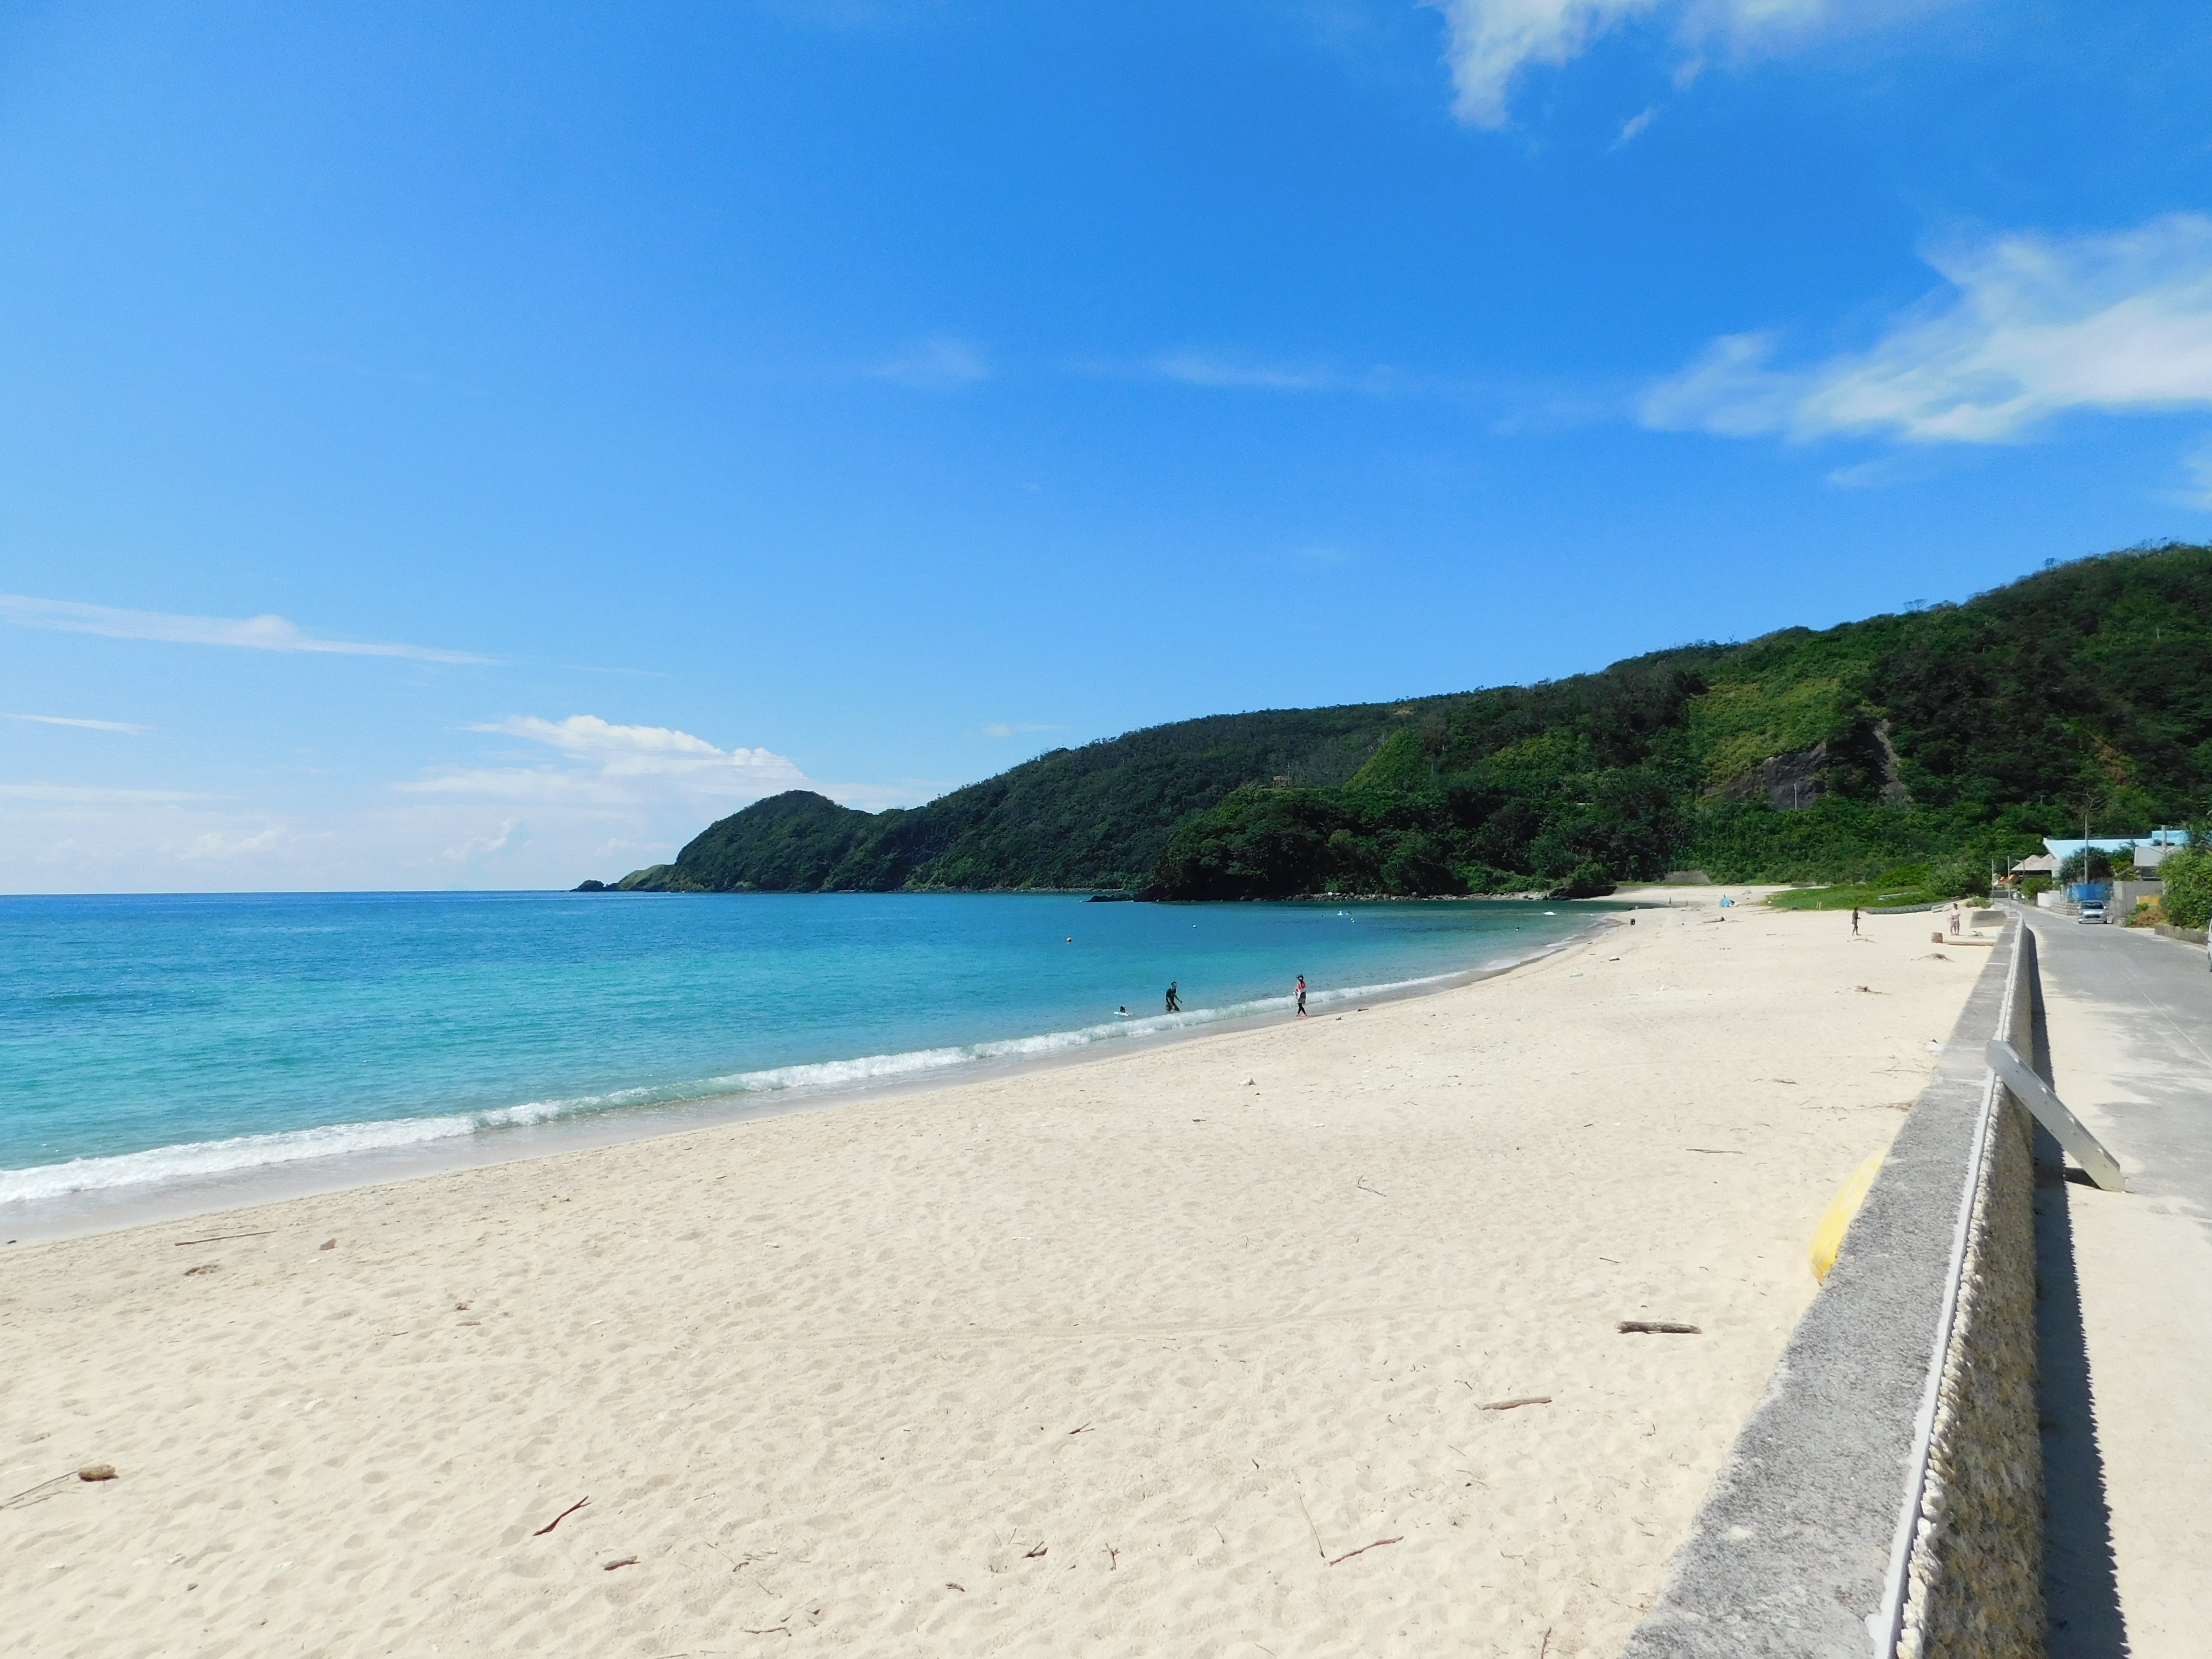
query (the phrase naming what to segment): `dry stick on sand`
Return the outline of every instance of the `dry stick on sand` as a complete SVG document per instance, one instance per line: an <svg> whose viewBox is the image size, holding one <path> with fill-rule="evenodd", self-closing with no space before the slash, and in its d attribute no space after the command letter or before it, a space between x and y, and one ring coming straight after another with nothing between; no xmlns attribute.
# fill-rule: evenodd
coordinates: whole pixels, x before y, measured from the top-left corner
<svg viewBox="0 0 2212 1659"><path fill-rule="evenodd" d="M1375 1548L1395 1544L1403 1541L1402 1535L1396 1537L1379 1540L1344 1554L1328 1563L1332 1567Z"/></svg>
<svg viewBox="0 0 2212 1659"><path fill-rule="evenodd" d="M603 1564L602 1570L610 1572L623 1567L639 1564L639 1557L631 1557L612 1559Z"/></svg>
<svg viewBox="0 0 2212 1659"><path fill-rule="evenodd" d="M175 1248L182 1248L191 1245L259 1237L274 1236L275 1230L258 1231L174 1242Z"/></svg>
<svg viewBox="0 0 2212 1659"><path fill-rule="evenodd" d="M1618 1329L1622 1334L1702 1334L1699 1327L1691 1324L1669 1322L1630 1320L1620 1322Z"/></svg>
<svg viewBox="0 0 2212 1659"><path fill-rule="evenodd" d="M0 1508L9 1509L27 1507L58 1494L69 1483L79 1478L73 1473L47 1480L14 1495L0 1504Z"/></svg>
<svg viewBox="0 0 2212 1659"><path fill-rule="evenodd" d="M1041 1541L1038 1546L1025 1553L1024 1559L1034 1559L1042 1558L1048 1553L1048 1546Z"/></svg>
<svg viewBox="0 0 2212 1659"><path fill-rule="evenodd" d="M562 1521L587 1504L590 1500L587 1495L557 1515L544 1527L537 1530L532 1536L544 1536L553 1531Z"/></svg>
<svg viewBox="0 0 2212 1659"><path fill-rule="evenodd" d="M1480 1405L1478 1408L1485 1411L1501 1412L1534 1405L1547 1405L1553 1402L1552 1396L1528 1396L1513 1398Z"/></svg>
<svg viewBox="0 0 2212 1659"><path fill-rule="evenodd" d="M1326 1562L1328 1559L1326 1550L1319 1538L1317 1528L1314 1522L1302 1493L1298 1493L1297 1498L1302 1512L1308 1522L1310 1531L1316 1544L1317 1556Z"/></svg>

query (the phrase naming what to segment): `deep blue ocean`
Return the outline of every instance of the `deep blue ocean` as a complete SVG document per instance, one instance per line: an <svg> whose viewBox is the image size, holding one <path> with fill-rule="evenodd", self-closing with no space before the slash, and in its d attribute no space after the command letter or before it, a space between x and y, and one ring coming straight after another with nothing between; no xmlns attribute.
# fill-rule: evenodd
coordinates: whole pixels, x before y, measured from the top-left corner
<svg viewBox="0 0 2212 1659"><path fill-rule="evenodd" d="M1592 924L1596 906L1505 902L1173 905L1097 903L1057 896L615 896L534 894L0 897L0 1206L191 1179L645 1107L808 1095L1113 1043L1231 1018L1288 1012L1293 977L1306 975L1313 1007L1525 958ZM1163 1012L1169 981L1179 982L1184 1012Z"/></svg>

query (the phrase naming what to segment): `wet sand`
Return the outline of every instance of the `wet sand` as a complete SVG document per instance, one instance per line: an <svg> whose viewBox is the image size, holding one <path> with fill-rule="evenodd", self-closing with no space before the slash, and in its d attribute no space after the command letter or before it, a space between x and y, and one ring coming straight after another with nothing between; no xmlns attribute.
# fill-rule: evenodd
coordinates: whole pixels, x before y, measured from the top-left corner
<svg viewBox="0 0 2212 1659"><path fill-rule="evenodd" d="M0 1494L30 1492L0 1510L0 1602L21 1650L41 1655L479 1653L1610 1654L1632 1626L1813 1288L1805 1239L1837 1184L1901 1121L1984 957L1929 944L1929 917L1869 917L1863 944L1837 915L1785 916L1675 891L1684 905L1502 977L1424 998L933 1091L8 1250L0 1284ZM1697 1336L1622 1335L1632 1318L1697 1323ZM42 1484L95 1461L117 1466L113 1481Z"/></svg>

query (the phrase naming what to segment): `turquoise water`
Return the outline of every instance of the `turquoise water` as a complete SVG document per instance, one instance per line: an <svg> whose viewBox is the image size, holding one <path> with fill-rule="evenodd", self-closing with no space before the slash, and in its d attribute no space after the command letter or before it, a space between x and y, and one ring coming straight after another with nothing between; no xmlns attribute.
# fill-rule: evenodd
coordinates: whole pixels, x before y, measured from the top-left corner
<svg viewBox="0 0 2212 1659"><path fill-rule="evenodd" d="M790 1097L1075 1050L1288 1007L1294 975L1307 975L1313 1006L1524 958L1589 925L1594 907L1516 903L1098 905L1057 896L638 896L500 894L0 898L0 1208L70 1194L161 1184L671 1103ZM1162 993L1177 980L1185 1012L1165 1016Z"/></svg>

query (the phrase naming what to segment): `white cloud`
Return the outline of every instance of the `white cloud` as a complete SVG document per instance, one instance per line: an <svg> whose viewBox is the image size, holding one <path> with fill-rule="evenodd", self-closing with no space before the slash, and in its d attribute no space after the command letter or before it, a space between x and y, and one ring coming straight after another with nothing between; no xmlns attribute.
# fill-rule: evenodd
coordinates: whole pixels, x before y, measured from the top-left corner
<svg viewBox="0 0 2212 1659"><path fill-rule="evenodd" d="M515 840L520 821L510 818L503 821L495 833L477 836L444 849L439 856L446 861L456 864L471 864L505 851Z"/></svg>
<svg viewBox="0 0 2212 1659"><path fill-rule="evenodd" d="M0 892L414 890L566 888L587 877L611 880L638 866L665 861L708 823L763 796L805 787L856 807L912 806L942 792L942 781L902 780L878 786L813 782L790 760L765 749L723 747L674 727L622 725L586 714L556 720L520 715L479 728L494 750L477 763L434 770L400 784L355 786L252 775L224 795L69 783L0 782Z"/></svg>
<svg viewBox="0 0 2212 1659"><path fill-rule="evenodd" d="M1650 386L1638 402L1638 415L1646 426L1741 436L1780 433L1800 440L1840 433L1880 434L1917 443L2000 443L2025 438L2045 421L2067 411L2140 412L2212 406L2212 217L2178 213L2123 233L2067 239L2016 234L1929 256L1948 285L1893 323L1873 347L1796 369L1774 367L1778 339L1765 331L1720 337L1680 373Z"/></svg>
<svg viewBox="0 0 2212 1659"><path fill-rule="evenodd" d="M9 713L0 716L18 721L134 735L145 735L156 729L149 726L87 718L64 717L15 713Z"/></svg>
<svg viewBox="0 0 2212 1659"><path fill-rule="evenodd" d="M2201 447L2184 459L2184 465L2191 476L2193 487L2185 492L2183 498L2186 504L2212 511L2212 441L2209 441Z"/></svg>
<svg viewBox="0 0 2212 1659"><path fill-rule="evenodd" d="M1674 33L1687 53L1686 74L1694 74L1707 45L1718 41L1738 52L1787 45L1792 37L1829 21L1838 9L1826 0L1423 0L1444 15L1447 30L1446 57L1455 87L1455 112L1464 123L1493 130L1509 125L1513 82L1529 66L1560 67L1583 54L1600 38L1633 21L1667 16L1674 20ZM1857 0L1856 13L1899 9Z"/></svg>
<svg viewBox="0 0 2212 1659"><path fill-rule="evenodd" d="M215 831L202 833L187 844L177 856L187 862L198 862L263 856L275 848L289 835L287 826L276 823L252 835L227 836Z"/></svg>
<svg viewBox="0 0 2212 1659"><path fill-rule="evenodd" d="M1656 106L1647 107L1638 114L1625 122L1611 149L1619 149L1631 142L1649 127L1656 112Z"/></svg>
<svg viewBox="0 0 2212 1659"><path fill-rule="evenodd" d="M919 390L956 391L990 377L991 369L980 350L971 343L950 336L938 335L912 343L899 356L873 371L876 377Z"/></svg>
<svg viewBox="0 0 2212 1659"><path fill-rule="evenodd" d="M705 794L761 796L807 785L805 775L794 763L764 748L724 750L702 738L673 728L612 724L592 715L574 715L557 721L522 715L468 729L513 736L543 744L596 768L592 771L526 768L454 774L453 777L482 781L473 787L487 793L530 793L543 787L557 793L610 780L667 779ZM455 787L447 778L401 787L426 791ZM509 780L512 788L502 788L495 780Z"/></svg>
<svg viewBox="0 0 2212 1659"><path fill-rule="evenodd" d="M306 635L289 620L275 615L235 619L133 611L68 601L0 594L0 620L20 625L122 639L222 646L290 653L314 653L399 658L450 664L484 664L493 659L473 654L409 645L325 640Z"/></svg>

